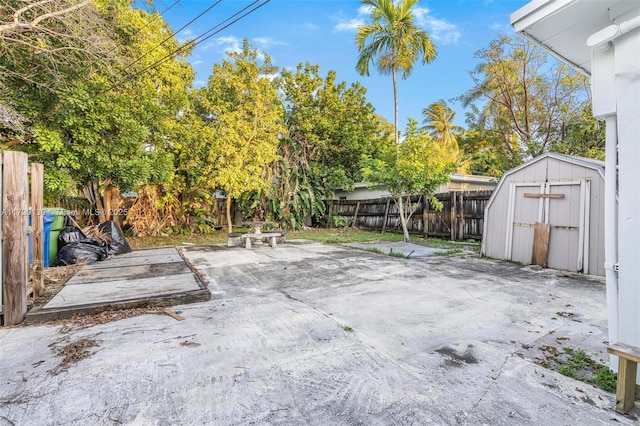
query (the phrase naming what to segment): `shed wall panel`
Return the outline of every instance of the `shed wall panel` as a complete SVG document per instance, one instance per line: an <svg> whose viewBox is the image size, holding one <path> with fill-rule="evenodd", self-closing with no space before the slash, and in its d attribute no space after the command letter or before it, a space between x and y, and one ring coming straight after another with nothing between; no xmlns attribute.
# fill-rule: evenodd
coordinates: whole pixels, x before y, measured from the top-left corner
<svg viewBox="0 0 640 426"><path fill-rule="evenodd" d="M527 264L531 263L534 235L534 225L538 220L539 210L541 198L526 198L524 194L529 193L538 194L540 191L539 184L532 183L533 186L517 186L515 190L513 224L513 230L511 260Z"/></svg>
<svg viewBox="0 0 640 426"><path fill-rule="evenodd" d="M483 242L485 249L484 254L489 257L501 259L504 257L506 232L507 228L508 201L509 189L508 183L506 183L501 188L500 192L496 193L489 209L485 213L485 219L487 222L487 233L483 238Z"/></svg>
<svg viewBox="0 0 640 426"><path fill-rule="evenodd" d="M554 182L587 180L591 182L588 231L589 241L588 269L585 273L604 276L604 178L597 169L550 156L536 161L517 170L508 175L494 194L493 199L486 213L487 233L484 237L484 255L496 258L504 258L509 206L509 187L511 182L535 182L542 183L546 181ZM560 269L573 270L577 267L577 254L573 256L573 247L577 246L578 232L566 230L556 230L555 236L552 228L550 239L550 266ZM512 252L512 259L529 263L532 241L527 231L514 229ZM571 198L575 198L562 207L579 222L580 204L579 188L577 184L572 191ZM575 226L570 222L560 222L560 226ZM557 248L558 256L553 251L552 244ZM516 205L514 215L521 209ZM527 192L535 192L530 186ZM519 197L523 191L517 191Z"/></svg>
<svg viewBox="0 0 640 426"><path fill-rule="evenodd" d="M605 272L604 268L605 254L604 223L604 181L598 173L592 170L588 170L593 173L591 183L590 214L589 235L590 239L589 243L590 247L589 258L589 274L604 276Z"/></svg>

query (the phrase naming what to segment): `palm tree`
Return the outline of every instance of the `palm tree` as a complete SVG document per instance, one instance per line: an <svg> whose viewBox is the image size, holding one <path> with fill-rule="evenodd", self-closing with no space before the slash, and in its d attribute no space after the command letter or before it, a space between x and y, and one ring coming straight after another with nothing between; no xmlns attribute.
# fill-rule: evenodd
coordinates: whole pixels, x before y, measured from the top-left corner
<svg viewBox="0 0 640 426"><path fill-rule="evenodd" d="M394 131L396 146L396 155L399 156L398 108L397 73L401 71L403 79L409 78L415 63L419 58L423 64L431 62L437 55L436 48L432 43L428 34L415 24L410 10L417 4L419 0L362 0L362 4L372 9L371 22L359 28L356 38L356 44L360 52L356 68L361 75L368 76L370 64L374 63L380 75L392 75L394 99ZM409 241L409 236L404 215L401 193L397 200L405 241Z"/></svg>
<svg viewBox="0 0 640 426"><path fill-rule="evenodd" d="M459 149L457 139L464 134L464 129L460 126L453 124L453 120L455 116L455 111L449 107L443 99L433 103L422 111L424 118L423 122L425 130L429 131L431 138L441 145L451 156L450 160L454 162L458 159Z"/></svg>

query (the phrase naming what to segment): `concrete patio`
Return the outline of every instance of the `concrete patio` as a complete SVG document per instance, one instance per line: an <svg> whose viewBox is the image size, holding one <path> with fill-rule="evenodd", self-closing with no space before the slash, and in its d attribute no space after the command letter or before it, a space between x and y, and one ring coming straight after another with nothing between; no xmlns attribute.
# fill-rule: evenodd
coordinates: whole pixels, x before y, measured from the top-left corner
<svg viewBox="0 0 640 426"><path fill-rule="evenodd" d="M207 278L213 300L175 307L186 320L180 322L168 316L145 315L85 328L59 324L0 329L0 424L39 425L133 424L138 425L198 424L225 425L248 424L316 425L397 424L539 424L550 425L637 424L638 406L627 417L614 412L614 395L535 364L536 347L551 344L585 349L597 358L606 359L605 289L602 280L475 258L430 257L418 259L402 259L345 247L293 241L276 247L258 246L250 249L213 246L184 248L184 256ZM85 341L86 357L68 360L54 354Z"/></svg>

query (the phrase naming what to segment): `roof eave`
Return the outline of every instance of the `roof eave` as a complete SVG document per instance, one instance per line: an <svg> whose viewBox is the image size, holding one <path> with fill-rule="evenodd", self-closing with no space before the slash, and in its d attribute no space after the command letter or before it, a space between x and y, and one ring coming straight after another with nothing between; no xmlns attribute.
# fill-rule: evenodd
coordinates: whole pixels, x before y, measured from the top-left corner
<svg viewBox="0 0 640 426"><path fill-rule="evenodd" d="M543 20L561 12L579 1L580 0L534 0L514 12L510 16L510 22L515 31L521 34L561 61L568 64L583 75L590 76L590 70L563 55L553 48L529 33L527 30Z"/></svg>

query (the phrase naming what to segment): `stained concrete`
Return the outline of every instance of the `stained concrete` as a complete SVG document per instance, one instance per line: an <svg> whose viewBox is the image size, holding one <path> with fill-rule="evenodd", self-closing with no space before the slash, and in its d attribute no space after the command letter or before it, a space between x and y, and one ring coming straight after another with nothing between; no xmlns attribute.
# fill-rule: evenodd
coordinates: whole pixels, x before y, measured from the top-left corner
<svg viewBox="0 0 640 426"><path fill-rule="evenodd" d="M197 279L191 271L186 273L148 278L109 280L99 282L79 283L68 284L44 306L44 310L52 309L67 308L75 306L83 306L89 304L104 304L112 302L143 298L152 298L158 296L171 295L200 289Z"/></svg>
<svg viewBox="0 0 640 426"><path fill-rule="evenodd" d="M536 365L521 348L537 346L553 337L564 337L562 345L577 345L593 354L604 356L606 336L605 290L603 281L546 270L537 271L515 265L475 258L432 257L421 259L401 259L338 246L290 242L273 249L267 246L250 249L215 246L188 248L185 255L204 275L215 298L207 302L174 307L185 320L180 322L168 316L148 315L82 328L53 325L0 329L0 421L17 424L235 425L239 424L382 425L410 424L575 425L637 424L638 407L625 417L614 412L614 395ZM54 350L87 341L94 343L86 355L57 375L62 358L54 355ZM570 310L572 317L556 314Z"/></svg>
<svg viewBox="0 0 640 426"><path fill-rule="evenodd" d="M75 315L135 307L169 305L208 300L211 296L194 272L190 269L175 247L133 251L129 253L112 257L92 265L87 265L67 281L61 290L43 306L39 306L29 311L26 322L32 323L70 317Z"/></svg>
<svg viewBox="0 0 640 426"><path fill-rule="evenodd" d="M412 243L402 242L373 242L369 243L351 243L345 244L346 246L370 251L373 250L386 254L400 254L407 258L421 258L428 257L447 252L446 250L428 247Z"/></svg>

